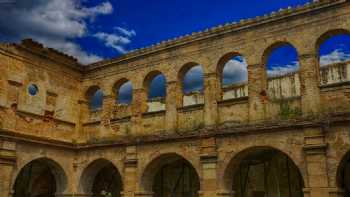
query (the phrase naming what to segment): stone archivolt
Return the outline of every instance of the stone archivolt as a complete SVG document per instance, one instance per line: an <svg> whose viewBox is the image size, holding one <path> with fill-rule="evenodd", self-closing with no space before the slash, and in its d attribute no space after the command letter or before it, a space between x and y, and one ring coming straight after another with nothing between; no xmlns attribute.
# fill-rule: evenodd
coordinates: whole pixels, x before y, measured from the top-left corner
<svg viewBox="0 0 350 197"><path fill-rule="evenodd" d="M171 193L180 196L236 196L274 196L277 191L283 196L349 196L349 161L350 139L348 133L350 113L349 101L350 62L344 62L320 68L318 52L321 43L335 34L350 33L350 2L344 0L318 1L294 9L290 8L261 17L244 20L236 24L229 24L160 43L151 47L137 50L120 57L88 65L80 65L74 58L27 39L20 44L1 44L0 52L0 196L46 195L65 196L91 196L103 191L116 196L165 196ZM271 78L267 77L265 65L267 57L273 49L287 43L297 50L300 67L299 71L283 76ZM222 63L238 54L245 58L248 65L248 82L221 88ZM182 90L182 79L184 72L197 65L201 65L203 70L204 91L185 95ZM166 98L148 99L148 85L156 74L163 74L166 79ZM117 89L127 80L133 84L132 102L128 105L116 103ZM99 108L90 108L91 98L98 90L103 91L103 102ZM28 88L33 83L37 90L33 96L28 93ZM249 187L244 183L249 179Z"/></svg>

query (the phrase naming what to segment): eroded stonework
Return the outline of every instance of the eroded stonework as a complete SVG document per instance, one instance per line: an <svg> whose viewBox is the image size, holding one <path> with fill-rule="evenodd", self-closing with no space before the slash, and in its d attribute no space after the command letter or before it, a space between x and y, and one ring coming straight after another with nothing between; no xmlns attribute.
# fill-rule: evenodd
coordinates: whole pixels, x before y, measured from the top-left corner
<svg viewBox="0 0 350 197"><path fill-rule="evenodd" d="M33 162L34 169L43 174L37 180L53 179L55 188L45 185L29 186L37 191L53 189L56 196L92 196L97 187L108 187L94 183L99 171L114 169L120 189L112 195L130 197L158 196L161 189L153 182L161 178L160 169L169 174L170 167L163 167L173 161L179 163L198 177L194 181L187 177L182 180L189 184L200 184L199 191L181 195L198 195L204 197L234 196L236 185L234 177L243 162L260 151L270 155L280 153L286 157L287 164L298 170L300 180L301 194L295 194L289 191L289 196L332 197L348 195L345 188L350 187L349 157L350 145L349 121L350 117L350 62L344 62L319 68L318 50L321 43L332 36L341 33L350 33L350 2L343 0L319 0L301 7L284 9L267 16L244 20L239 23L221 26L164 42L148 48L138 50L117 58L88 65L81 65L73 58L30 40L25 40L20 44L1 44L0 52L0 196L18 196L20 182L21 172ZM267 78L265 65L266 58L273 49L287 42L297 49L300 66L300 71L279 77ZM237 54L244 56L248 65L248 82L221 88L221 62ZM202 65L204 76L204 91L185 95L182 91L181 79L187 70L197 64ZM148 74L153 73L163 73L166 79L166 99L147 100ZM127 79L133 83L133 99L130 105L116 103L116 88ZM91 111L89 104L90 94L98 89L104 90L103 108ZM251 188L252 196L268 195L256 188ZM33 83L38 90L34 96L28 93L28 87ZM187 191L184 183L182 190Z"/></svg>

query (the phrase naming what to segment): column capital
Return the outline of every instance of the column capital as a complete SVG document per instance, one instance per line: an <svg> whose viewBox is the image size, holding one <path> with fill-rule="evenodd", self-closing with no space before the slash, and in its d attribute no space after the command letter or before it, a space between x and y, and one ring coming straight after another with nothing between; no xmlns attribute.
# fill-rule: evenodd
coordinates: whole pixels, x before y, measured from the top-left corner
<svg viewBox="0 0 350 197"><path fill-rule="evenodd" d="M209 73L204 73L203 76L205 78L216 78L217 77L217 73L216 72L213 72Z"/></svg>
<svg viewBox="0 0 350 197"><path fill-rule="evenodd" d="M166 85L170 85L177 84L177 81L175 80L171 80L173 81L168 81L167 80Z"/></svg>
<svg viewBox="0 0 350 197"><path fill-rule="evenodd" d="M248 64L247 66L248 70L250 68L254 68L259 67L262 65L260 63L256 63L254 64Z"/></svg>
<svg viewBox="0 0 350 197"><path fill-rule="evenodd" d="M300 60L311 58L315 58L318 56L314 53L302 53L304 54L299 54L298 59L299 57L299 61Z"/></svg>

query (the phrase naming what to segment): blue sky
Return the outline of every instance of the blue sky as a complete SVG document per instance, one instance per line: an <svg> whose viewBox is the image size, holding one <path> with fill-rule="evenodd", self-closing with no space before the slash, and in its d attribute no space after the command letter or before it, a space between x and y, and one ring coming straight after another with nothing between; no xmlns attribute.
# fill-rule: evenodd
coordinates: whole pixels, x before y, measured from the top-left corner
<svg viewBox="0 0 350 197"><path fill-rule="evenodd" d="M201 0L180 0L172 1L150 0L139 0L117 1L109 1L113 4L114 11L109 15L100 16L94 21L95 25L90 25L90 30L94 32L101 31L111 33L115 33L114 27L121 27L126 29L135 31L137 35L130 39L131 41L125 48L129 50L147 46L165 40L198 31L221 24L224 24L228 22L239 21L240 19L254 17L258 15L262 15L278 9L303 4L309 1L305 0L269 0L268 4L261 4L261 0L221 0L219 4L218 1ZM78 39L78 43L85 49L89 49L93 53L106 57L113 57L118 55L118 52L109 48L105 47L103 43L93 38L86 38L82 39ZM82 4L88 7L95 6L101 2L95 1L88 1Z"/></svg>

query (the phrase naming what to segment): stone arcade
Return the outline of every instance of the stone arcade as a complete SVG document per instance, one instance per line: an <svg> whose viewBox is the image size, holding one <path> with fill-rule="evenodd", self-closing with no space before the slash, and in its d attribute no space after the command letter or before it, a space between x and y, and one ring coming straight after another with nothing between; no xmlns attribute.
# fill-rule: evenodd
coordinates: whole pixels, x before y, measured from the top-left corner
<svg viewBox="0 0 350 197"><path fill-rule="evenodd" d="M1 44L0 49L0 197L31 197L78 197L99 196L103 193L109 193L117 197L229 197L233 196L244 197L280 196L287 197L331 197L350 196L350 62L344 62L320 68L318 52L321 44L333 35L350 33L350 2L343 0L324 0L314 2L301 7L284 9L259 17L217 27L160 43L150 47L134 51L120 57L84 66L71 57L30 40L23 40L21 44ZM300 68L298 72L268 79L265 66L267 58L272 50L286 43L292 45L298 53ZM223 64L236 55L244 56L248 65L248 82L222 88L221 81ZM204 91L186 94L182 91L182 80L185 73L195 65L201 65L204 73ZM149 82L158 74L164 74L166 81L166 98L147 100ZM133 86L132 101L129 105L116 102L120 86L129 80ZM91 108L91 100L97 91L103 92L103 102L100 108Z"/></svg>

